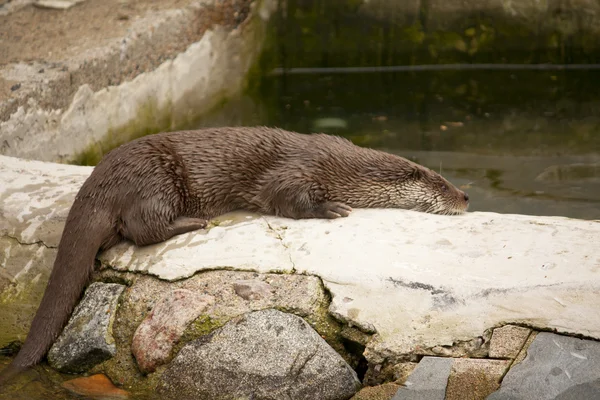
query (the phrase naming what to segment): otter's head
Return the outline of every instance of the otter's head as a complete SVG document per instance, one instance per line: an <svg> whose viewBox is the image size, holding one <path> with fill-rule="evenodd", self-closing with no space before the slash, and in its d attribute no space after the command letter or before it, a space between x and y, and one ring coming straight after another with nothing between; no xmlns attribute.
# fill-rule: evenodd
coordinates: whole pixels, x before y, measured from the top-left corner
<svg viewBox="0 0 600 400"><path fill-rule="evenodd" d="M469 197L467 193L457 188L439 174L427 168L421 166L417 164L413 164L412 169L409 173L405 175L400 183L397 193L402 204L402 208L431 213L448 215L452 215L464 213L468 209L469 203Z"/></svg>
<svg viewBox="0 0 600 400"><path fill-rule="evenodd" d="M387 163L387 168L381 168L381 163L376 173L373 169L370 177L380 185L387 187L382 197L378 196L379 191L375 190L371 193L380 200L388 207L400 208L424 212L449 215L460 214L466 211L469 205L469 198L468 194L459 189L445 179L439 174L418 164L402 159L394 158L393 162Z"/></svg>

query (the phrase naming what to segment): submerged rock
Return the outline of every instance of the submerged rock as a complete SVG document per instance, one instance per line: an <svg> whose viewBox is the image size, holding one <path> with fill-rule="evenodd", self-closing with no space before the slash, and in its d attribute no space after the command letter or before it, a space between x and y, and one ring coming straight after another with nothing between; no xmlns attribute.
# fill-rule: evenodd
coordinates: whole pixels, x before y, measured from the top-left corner
<svg viewBox="0 0 600 400"><path fill-rule="evenodd" d="M67 325L48 353L48 361L52 367L62 372L79 373L87 370L95 365L108 359L115 355L116 351L115 341L112 335L112 327L119 298L125 287L124 285L109 283L93 283L88 287L83 298L74 311Z"/></svg>
<svg viewBox="0 0 600 400"><path fill-rule="evenodd" d="M75 394L94 399L109 399L113 400L129 398L129 394L127 391L117 388L104 374L97 374L87 377L81 377L66 381L62 385L64 388Z"/></svg>
<svg viewBox="0 0 600 400"><path fill-rule="evenodd" d="M354 395L361 386L356 374L344 360L301 318L272 309L268 309L251 313L231 321L212 334L189 343L183 347L161 378L158 389L161 399L232 399L243 398L280 400L284 398L311 400L315 399L326 400L347 399Z"/></svg>

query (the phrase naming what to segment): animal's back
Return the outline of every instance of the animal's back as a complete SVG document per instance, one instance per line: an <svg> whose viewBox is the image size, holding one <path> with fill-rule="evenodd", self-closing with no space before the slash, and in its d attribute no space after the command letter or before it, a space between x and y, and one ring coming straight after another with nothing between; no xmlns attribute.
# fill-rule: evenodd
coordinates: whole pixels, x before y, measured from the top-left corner
<svg viewBox="0 0 600 400"><path fill-rule="evenodd" d="M146 136L124 144L105 155L81 188L78 197L102 207L109 207L115 215L121 214L128 205L138 203L140 198L152 198L157 202L170 206L175 213L180 213L200 202L207 215L214 215L241 207L255 211L251 200L258 192L261 178L268 172L296 157L311 143L310 136L263 127L241 128L212 128L190 131L168 132ZM165 218L171 219L172 215L165 209Z"/></svg>
<svg viewBox="0 0 600 400"><path fill-rule="evenodd" d="M350 142L344 139L323 135L309 135L263 127L227 127L169 133L156 135L156 139L165 140L172 144L174 150L181 158L186 167L187 185L191 197L199 200L205 213L212 216L237 209L245 209L249 211L264 211L256 201L256 197L264 187L265 182L274 171L284 167L287 171L300 167L305 170L315 170L320 158L318 152L325 151L331 153L334 148L331 144L339 142L342 146L348 145L353 146Z"/></svg>

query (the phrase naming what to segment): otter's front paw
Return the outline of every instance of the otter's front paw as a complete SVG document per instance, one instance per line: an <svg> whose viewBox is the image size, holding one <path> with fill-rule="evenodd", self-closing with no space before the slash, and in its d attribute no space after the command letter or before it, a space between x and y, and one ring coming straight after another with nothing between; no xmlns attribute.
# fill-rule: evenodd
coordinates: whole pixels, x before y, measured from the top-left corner
<svg viewBox="0 0 600 400"><path fill-rule="evenodd" d="M341 217L347 217L352 210L352 208L343 203L335 202L326 202L319 206L319 207L316 211L317 217L322 218L326 218L333 219Z"/></svg>

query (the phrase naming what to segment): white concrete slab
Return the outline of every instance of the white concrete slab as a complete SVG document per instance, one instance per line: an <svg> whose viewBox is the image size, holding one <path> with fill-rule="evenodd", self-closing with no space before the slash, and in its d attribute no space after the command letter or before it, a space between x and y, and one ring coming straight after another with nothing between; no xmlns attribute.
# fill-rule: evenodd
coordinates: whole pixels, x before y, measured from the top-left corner
<svg viewBox="0 0 600 400"><path fill-rule="evenodd" d="M22 243L31 243L42 241L48 246L57 246L66 217L77 192L93 168L29 160L0 155L0 234L9 235L17 239Z"/></svg>
<svg viewBox="0 0 600 400"><path fill-rule="evenodd" d="M218 226L180 236L159 244L139 248L127 243L119 245L100 256L102 263L120 271L137 271L152 274L166 280L176 280L188 277L199 271L219 269L228 269L251 270L261 272L291 272L293 268L289 253L275 232L270 229L265 219L261 217L255 218L249 215L240 217L236 215L240 222L226 227Z"/></svg>

